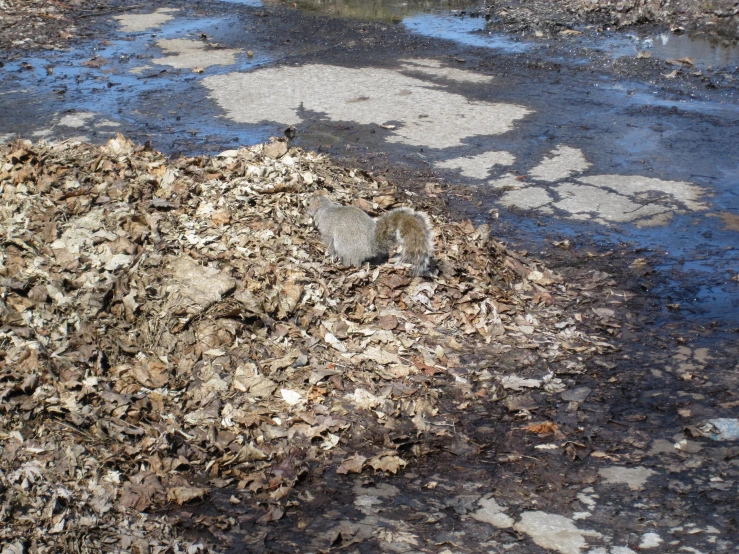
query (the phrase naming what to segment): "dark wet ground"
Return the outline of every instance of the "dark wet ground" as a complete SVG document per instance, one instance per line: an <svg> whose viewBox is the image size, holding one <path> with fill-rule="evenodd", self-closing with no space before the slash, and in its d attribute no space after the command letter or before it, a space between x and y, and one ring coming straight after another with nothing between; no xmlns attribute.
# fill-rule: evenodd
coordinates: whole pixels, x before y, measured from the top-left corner
<svg viewBox="0 0 739 554"><path fill-rule="evenodd" d="M343 476L331 470L318 474L308 470L283 518L266 526L260 521L266 513L245 502L249 495L229 488L211 494L208 503L176 513L176 520L199 536L209 538L228 552L320 552L347 549L352 552L508 552L543 553L551 550L537 545L516 529L492 527L477 518L484 499L493 497L512 519L531 512L574 514L592 512L577 526L603 535L587 540L591 548L612 545L633 550L603 550L615 552L639 552L645 533L655 533L670 543L652 551L733 552L739 539L734 499L737 476L737 447L693 437L687 418L732 417L736 407L736 346L720 351L710 348L713 366L696 378L681 378L666 368L675 367L676 345L685 341L692 349L717 342L710 329L688 331L685 327L668 325L658 333L650 334L651 318L644 322L622 322L627 331L615 341L623 349L618 355L599 359L564 379L569 385L591 388L589 397L574 408L567 400L536 393L527 398L535 420L553 421L568 435L565 441L525 434L526 421L508 413L501 401L467 408L463 395L448 378L433 381L433 388L444 392L453 421L438 422L447 432L436 438L418 438L412 430L387 433L381 429L364 430L361 440L341 441L346 452L361 451L363 440L381 444L389 439L412 465L396 477L379 475ZM603 466L646 467L658 473L643 492L616 485L600 485ZM541 364L534 364L526 374L540 374ZM682 440L688 452L673 447ZM235 508L234 493L244 504ZM520 360L509 366L521 371ZM492 367L501 368L500 363L488 361ZM554 442L565 447L548 449Z"/></svg>
<svg viewBox="0 0 739 554"><path fill-rule="evenodd" d="M214 153L282 133L282 126L272 122L248 126L228 120L199 84L205 76L275 64L327 63L344 66L396 67L399 57L436 57L462 68L497 77L491 87L457 84L452 90L474 100L523 103L534 111L524 124L503 135L480 138L455 150L431 151L386 142L380 129L306 113L295 143L390 177L417 192L429 181L445 181L445 205L454 215L492 224L496 237L543 260L562 274L602 271L612 276L597 286L598 304L589 304L586 292L574 311L606 306L609 287L630 292L615 318L602 323L619 352L583 361L582 367L557 373L572 387L589 387L592 393L576 406L557 396L534 392L527 407L535 420L554 421L566 431L568 441L528 434L500 400L466 409L463 389L452 376L433 376L422 383L429 393L443 395L453 420L438 422L444 433L418 439L414 429L388 431L378 426L347 438L346 452L361 448L362 441L395 443L413 463L396 477L306 472L281 520L263 525L264 508L249 505L248 494L231 487L216 491L207 503L172 514L185 528L231 552L387 551L456 552L545 552L519 531L496 528L470 517L489 493L517 520L524 512L541 511L570 515L590 508L578 495L597 495L597 508L577 525L603 534L588 544L638 549L644 533L655 530L666 542L651 552L675 552L684 547L700 552L731 552L739 543L735 500L739 475L737 443L713 442L694 434L696 424L712 417L736 418L739 315L739 232L728 215L739 216L739 64L736 48L717 48L671 35L663 45L658 31L553 38L486 35L482 18L412 15L399 8L372 18L327 18L313 12L246 2L169 3L187 13L155 33L168 38L205 36L222 47L251 49L254 56L240 55L234 65L209 67L204 75L165 66L132 77L128 68L150 61L152 33L117 34L112 23L100 23L101 34L70 51L11 56L3 61L0 89L0 135L12 132L28 137L39 132L57 138L82 134L102 142L115 130L170 154ZM668 226L641 230L625 223L607 227L516 210L500 210L498 219L489 216L498 195L482 182L430 168L429 160L452 158L483 146L514 152L517 160L511 171L523 175L560 142L582 149L602 173L632 173L694 183L710 191L710 211L676 216ZM602 465L646 466L660 473L645 492L599 482ZM545 358L507 359L497 354L475 353L466 362L538 377L550 370ZM55 127L64 115L90 111L118 125L101 124L99 116L81 128ZM695 67L669 79L664 59L695 56ZM684 439L697 443L686 450L661 451L654 441L678 442ZM650 59L636 59L637 51L651 51ZM382 542L371 531L386 528ZM570 250L552 246L568 239ZM535 446L557 442L553 451Z"/></svg>
<svg viewBox="0 0 739 554"><path fill-rule="evenodd" d="M558 365L531 351L499 353L494 346L463 356L463 367L453 375L419 376L418 385L429 394L439 395L445 408L431 420L435 432L419 435L414 428L384 428L357 415L353 420L360 430L341 439L340 452L361 452L366 444L393 446L411 465L396 476L379 474L337 475L335 467L315 473L309 462L282 519L264 524L267 506L255 507L248 503L249 493L230 487L214 492L206 503L170 514L186 529L221 546L225 552L424 552L519 552L535 554L551 551L580 552L534 544L520 528L491 528L480 508L492 497L514 521L528 513L563 514L576 518L577 527L601 534L586 540L593 552L733 552L739 542L739 523L734 503L739 472L739 447L733 442L707 440L697 430L699 420L735 417L739 405L736 331L717 323L696 324L695 319L666 312L663 297L652 292L663 279L656 273L627 267L639 252L623 244L604 254L600 245L583 245L571 254L550 254L549 261L582 296L571 308L585 314L611 306L619 314L597 324L617 351L583 359L581 364ZM533 378L553 370L572 390L586 391L584 400L539 390L523 395L503 392L495 401L470 402L470 392L486 385L478 371L487 368ZM656 473L643 490L603 482L603 467L645 468ZM524 429L532 421L552 421L562 434L535 436ZM666 541L653 550L638 547L651 532ZM525 404L530 418L518 411Z"/></svg>

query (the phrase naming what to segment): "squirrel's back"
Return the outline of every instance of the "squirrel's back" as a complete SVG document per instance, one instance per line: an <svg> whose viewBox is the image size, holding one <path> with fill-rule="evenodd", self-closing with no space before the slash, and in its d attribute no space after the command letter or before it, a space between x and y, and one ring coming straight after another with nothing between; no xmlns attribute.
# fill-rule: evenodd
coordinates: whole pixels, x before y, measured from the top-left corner
<svg viewBox="0 0 739 554"><path fill-rule="evenodd" d="M343 206L332 202L323 195L314 195L309 205L309 211L313 216L316 226L328 248L330 256L338 256L344 265L360 266L364 262L376 258L378 254L375 238L376 225L374 220L367 214L359 208L348 206Z"/></svg>

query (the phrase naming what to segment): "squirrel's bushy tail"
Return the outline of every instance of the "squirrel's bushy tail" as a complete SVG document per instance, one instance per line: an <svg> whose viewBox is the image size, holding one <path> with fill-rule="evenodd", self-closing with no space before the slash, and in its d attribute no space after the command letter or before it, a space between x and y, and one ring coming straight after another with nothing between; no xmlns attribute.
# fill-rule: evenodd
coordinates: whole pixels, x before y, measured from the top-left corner
<svg viewBox="0 0 739 554"><path fill-rule="evenodd" d="M427 272L433 251L433 238L432 227L426 215L407 208L397 208L380 217L377 221L376 238L380 251L389 252L396 243L400 245L401 253L401 261L412 265L414 275L420 275Z"/></svg>

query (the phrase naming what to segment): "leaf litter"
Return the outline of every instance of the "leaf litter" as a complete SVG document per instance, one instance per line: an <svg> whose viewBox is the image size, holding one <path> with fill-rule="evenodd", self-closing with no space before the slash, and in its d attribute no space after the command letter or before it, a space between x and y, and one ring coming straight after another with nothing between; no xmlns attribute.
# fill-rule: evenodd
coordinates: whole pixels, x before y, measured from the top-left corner
<svg viewBox="0 0 739 554"><path fill-rule="evenodd" d="M531 389L555 395L566 389L558 374L582 372L584 358L616 349L606 339L613 310L586 312L578 304L612 283L602 271L581 282L566 282L543 265L492 240L488 226L450 221L421 201L411 207L429 212L435 228L437 275L413 279L408 268L395 264L343 269L330 261L304 205L311 193L326 188L338 202L358 204L376 215L384 208L409 204L387 179L335 165L325 157L277 142L224 152L217 156L171 159L118 135L102 147L74 142L52 144L17 141L4 146L0 168L2 239L0 258L0 472L2 541L23 551L203 551L204 545L190 542L164 513L165 507L203 501L213 489L233 487L232 505L250 501L263 524L284 516L291 489L309 469L332 466L339 473L396 473L429 450L418 446L402 452L389 436L451 437L457 453L478 451L465 437L452 437L453 415L444 407L442 381L465 395L464 405L502 401L525 419L536 405ZM525 428L534 434L565 436L552 422L537 422ZM370 427L385 429L385 441L352 441ZM536 374L532 359L545 359L549 372ZM464 357L474 351L488 361L469 365ZM232 522L214 518L210 523L226 529Z"/></svg>

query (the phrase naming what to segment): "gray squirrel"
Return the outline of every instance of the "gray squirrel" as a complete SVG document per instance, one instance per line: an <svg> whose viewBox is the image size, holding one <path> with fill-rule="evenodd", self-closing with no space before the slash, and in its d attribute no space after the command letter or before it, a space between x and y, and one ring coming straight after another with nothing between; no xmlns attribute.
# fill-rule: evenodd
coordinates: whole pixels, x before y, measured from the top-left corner
<svg viewBox="0 0 739 554"><path fill-rule="evenodd" d="M400 246L401 261L411 264L413 275L421 275L427 272L433 251L433 236L432 227L426 215L408 208L396 208L384 214L375 220L362 210L356 207L340 205L331 201L324 194L316 193L310 198L308 212L312 216L330 255L340 258L345 266L360 266L365 262L380 262L385 261L396 244Z"/></svg>

